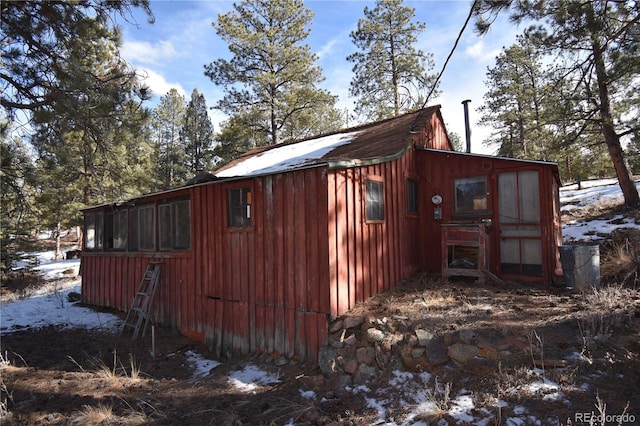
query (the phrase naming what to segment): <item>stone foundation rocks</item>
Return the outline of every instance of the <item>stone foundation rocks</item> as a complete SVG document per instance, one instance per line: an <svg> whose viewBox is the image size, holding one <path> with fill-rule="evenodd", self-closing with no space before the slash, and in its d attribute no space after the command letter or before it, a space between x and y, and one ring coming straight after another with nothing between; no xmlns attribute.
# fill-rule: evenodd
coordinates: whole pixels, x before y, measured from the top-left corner
<svg viewBox="0 0 640 426"><path fill-rule="evenodd" d="M446 365L476 372L480 375L485 375L497 368L497 363L510 357L524 355L531 347L526 337L509 334L504 336L499 330L477 330L468 327L453 331L436 333L428 329L424 321L413 323L410 317L400 315L377 317L369 314L345 316L332 321L329 325L329 344L320 351L318 363L321 372L325 379L330 379L338 386L363 385L382 373L394 370L406 370L414 372L433 372L436 368Z"/></svg>

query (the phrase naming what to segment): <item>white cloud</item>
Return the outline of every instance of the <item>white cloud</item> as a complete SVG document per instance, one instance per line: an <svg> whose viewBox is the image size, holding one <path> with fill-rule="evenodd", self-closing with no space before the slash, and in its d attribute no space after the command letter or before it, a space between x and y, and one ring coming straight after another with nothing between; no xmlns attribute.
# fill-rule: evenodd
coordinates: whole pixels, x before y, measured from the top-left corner
<svg viewBox="0 0 640 426"><path fill-rule="evenodd" d="M483 40L478 40L477 42L467 47L465 51L466 54L472 57L477 58L484 56L483 52L485 47L485 44Z"/></svg>
<svg viewBox="0 0 640 426"><path fill-rule="evenodd" d="M329 40L329 42L325 43L317 53L317 54L320 60L321 59L329 55L332 51L334 46L338 43L338 39L336 38L332 38L334 39Z"/></svg>
<svg viewBox="0 0 640 426"><path fill-rule="evenodd" d="M155 43L151 43L144 41L129 40L124 42L121 51L122 56L132 62L146 64L162 64L177 54L176 50L171 42L162 40Z"/></svg>
<svg viewBox="0 0 640 426"><path fill-rule="evenodd" d="M172 83L167 81L163 75L153 70L146 68L139 68L137 71L140 81L151 89L154 97L164 96L171 88L175 88L178 92L180 94L186 97L187 93L186 92L180 83Z"/></svg>
<svg viewBox="0 0 640 426"><path fill-rule="evenodd" d="M487 61L492 60L497 56L498 56L501 50L499 49L492 49L488 50L484 39L480 39L475 43L469 46L465 50L465 54L473 58L479 59L483 61Z"/></svg>

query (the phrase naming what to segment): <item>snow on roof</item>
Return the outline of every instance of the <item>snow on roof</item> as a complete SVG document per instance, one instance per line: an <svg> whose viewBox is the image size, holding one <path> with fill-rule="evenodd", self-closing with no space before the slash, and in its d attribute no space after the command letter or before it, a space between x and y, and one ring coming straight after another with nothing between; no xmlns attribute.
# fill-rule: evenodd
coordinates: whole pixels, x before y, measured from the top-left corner
<svg viewBox="0 0 640 426"><path fill-rule="evenodd" d="M315 163L317 161L337 147L350 143L361 132L355 131L348 133L339 133L291 144L282 145L262 152L254 156L248 158L214 174L218 177L250 176L280 172Z"/></svg>

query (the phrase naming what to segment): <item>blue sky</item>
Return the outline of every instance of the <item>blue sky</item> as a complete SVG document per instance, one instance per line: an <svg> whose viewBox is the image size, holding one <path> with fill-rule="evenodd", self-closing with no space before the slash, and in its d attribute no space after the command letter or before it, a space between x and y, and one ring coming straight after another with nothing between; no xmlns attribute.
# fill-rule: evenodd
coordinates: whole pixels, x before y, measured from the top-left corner
<svg viewBox="0 0 640 426"><path fill-rule="evenodd" d="M216 34L212 24L219 14L232 10L233 1L180 0L165 1L150 1L155 18L155 24L148 24L144 15L136 12L137 25L122 23L124 45L121 52L124 59L146 76L146 83L155 93L151 106L173 86L188 99L194 87L204 94L208 106L213 107L223 95L222 89L216 86L204 74L204 66L218 58L229 56L227 46ZM448 129L460 135L463 140L465 135L462 101L471 98L470 119L472 123L472 152L490 153L481 143L490 130L475 125L480 116L476 110L483 102L487 67L494 65L496 57L504 46L510 46L521 29L509 23L504 15L493 25L488 35L479 38L473 31L472 21L468 26L441 80L441 95L431 100L429 105L440 104ZM355 29L365 7L375 7L375 1L355 0L307 0L304 5L313 10L315 15L307 42L318 56L326 80L321 86L339 97L338 107L353 110L354 100L348 96L352 65L345 58L356 50L348 34ZM426 24L426 30L420 34L417 48L434 55L434 74L440 71L468 14L471 0L429 0L415 1L405 0L405 4L416 9L416 19ZM210 113L216 130L226 117L219 111L214 110Z"/></svg>

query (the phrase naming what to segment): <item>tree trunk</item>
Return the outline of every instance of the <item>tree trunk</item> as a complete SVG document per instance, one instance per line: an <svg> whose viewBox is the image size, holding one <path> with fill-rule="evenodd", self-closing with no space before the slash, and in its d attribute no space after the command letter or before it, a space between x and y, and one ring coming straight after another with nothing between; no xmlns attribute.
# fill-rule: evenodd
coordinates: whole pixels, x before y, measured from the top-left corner
<svg viewBox="0 0 640 426"><path fill-rule="evenodd" d="M394 116L400 116L399 86L398 79L398 73L396 65L396 59L394 41L393 35L391 35L390 44L391 52L390 50L390 55L392 74L392 84L394 92ZM390 32L393 33L393 28L390 27Z"/></svg>
<svg viewBox="0 0 640 426"><path fill-rule="evenodd" d="M56 228L56 242L55 259L56 261L61 260L61 224L62 223L58 222Z"/></svg>
<svg viewBox="0 0 640 426"><path fill-rule="evenodd" d="M81 226L76 226L76 233L77 243L77 247L79 250L83 250L83 227Z"/></svg>
<svg viewBox="0 0 640 426"><path fill-rule="evenodd" d="M625 207L636 209L640 207L640 197L624 160L624 154L619 137L615 131L612 116L606 70L602 46L593 8L593 5L589 4L587 13L591 36L592 46L592 51L594 58L599 97L599 108L602 122L601 126L604 139L611 157L624 198Z"/></svg>

